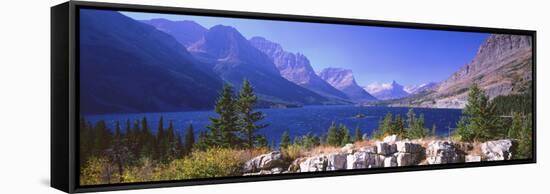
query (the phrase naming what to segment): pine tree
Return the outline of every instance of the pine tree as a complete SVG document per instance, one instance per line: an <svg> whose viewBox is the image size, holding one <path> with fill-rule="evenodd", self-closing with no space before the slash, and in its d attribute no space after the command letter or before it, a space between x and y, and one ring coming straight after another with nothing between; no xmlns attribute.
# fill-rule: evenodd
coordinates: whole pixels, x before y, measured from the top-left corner
<svg viewBox="0 0 550 194"><path fill-rule="evenodd" d="M255 143L256 145L254 146L259 147L268 147L268 141L266 137L262 135L260 135L256 137Z"/></svg>
<svg viewBox="0 0 550 194"><path fill-rule="evenodd" d="M340 141L339 145L341 146L347 144L347 143L351 143L351 138L349 130L345 125L341 124L339 128L339 134Z"/></svg>
<svg viewBox="0 0 550 194"><path fill-rule="evenodd" d="M254 112L253 108L257 102L257 97L254 93L254 89L246 78L243 82L243 85L239 94L239 98L237 102L238 109L240 113L240 125L243 134L245 134L246 147L251 148L255 145L255 139L260 138L257 134L258 130L268 126L265 124L257 124L257 122L261 120L266 116L261 112Z"/></svg>
<svg viewBox="0 0 550 194"><path fill-rule="evenodd" d="M362 140L362 138L361 131L359 127L356 127L355 130L353 141L354 142L358 142Z"/></svg>
<svg viewBox="0 0 550 194"><path fill-rule="evenodd" d="M378 130L376 132L374 136L375 138L380 139L387 135L390 135L394 128L393 123L392 115L389 111L384 118L384 119L380 121Z"/></svg>
<svg viewBox="0 0 550 194"><path fill-rule="evenodd" d="M339 130L337 126L336 127L334 121L328 129L327 136L327 141L326 139L327 144L334 146L339 146L341 142L341 140L339 136Z"/></svg>
<svg viewBox="0 0 550 194"><path fill-rule="evenodd" d="M409 132L408 137L413 139L417 139L426 137L428 134L428 130L424 125L424 115L422 114L421 113L419 117L414 119L413 125Z"/></svg>
<svg viewBox="0 0 550 194"><path fill-rule="evenodd" d="M291 144L289 135L287 131L284 131L282 135L280 144L280 148L284 149L288 147Z"/></svg>
<svg viewBox="0 0 550 194"><path fill-rule="evenodd" d="M170 161L178 157L178 153L179 151L177 146L178 146L177 138L176 137L176 133L173 125L173 121L171 120L170 119L168 127L166 131L166 140L168 143L168 144L165 155L167 161Z"/></svg>
<svg viewBox="0 0 550 194"><path fill-rule="evenodd" d="M147 118L145 117L143 117L141 121L141 131L142 131L140 135L141 136L140 140L140 144L142 144L142 146L141 153L142 157L152 157L152 155L154 147L154 139L150 130L148 126Z"/></svg>
<svg viewBox="0 0 550 194"><path fill-rule="evenodd" d="M408 110L407 115L407 120L406 118L407 126L408 128L412 128L414 124L416 116L416 115L413 109L412 108Z"/></svg>
<svg viewBox="0 0 550 194"><path fill-rule="evenodd" d="M191 123L188 128L186 130L184 138L184 147L183 145L184 152L183 150L184 155L189 155L191 152L195 143L194 130L193 126Z"/></svg>
<svg viewBox="0 0 550 194"><path fill-rule="evenodd" d="M508 130L508 132L507 137L513 139L520 139L521 134L523 129L523 115L522 115L519 113L514 112L513 114L512 112L512 122L510 127Z"/></svg>
<svg viewBox="0 0 550 194"><path fill-rule="evenodd" d="M201 131L198 136L197 143L193 147L199 150L204 151L208 149L214 143L211 143L212 138L211 137L206 131Z"/></svg>
<svg viewBox="0 0 550 194"><path fill-rule="evenodd" d="M532 115L533 114L529 113L527 115L523 117L522 128L521 134L518 141L518 145L516 157L515 155L514 158L523 159L527 159L532 158L533 147L532 138L533 129L532 122Z"/></svg>
<svg viewBox="0 0 550 194"><path fill-rule="evenodd" d="M463 113L466 117L466 127L469 131L473 132L473 138L466 138L476 141L484 141L492 139L499 135L503 131L499 131L500 125L499 127L500 121L496 114L496 110L494 104L490 102L488 98L482 90L474 83L469 90L468 96L467 103L464 109L463 108Z"/></svg>
<svg viewBox="0 0 550 194"><path fill-rule="evenodd" d="M156 159L162 162L167 162L167 156L166 154L170 152L168 151L169 147L169 142L167 138L167 135L164 128L164 121L163 116L160 116L158 124L156 139L154 140L154 144L156 149L154 153Z"/></svg>
<svg viewBox="0 0 550 194"><path fill-rule="evenodd" d="M221 96L218 100L215 106L215 112L220 116L216 117L210 117L210 121L211 125L209 126L210 132L208 135L209 140L207 142L217 146L226 148L238 146L240 143L236 133L240 132L239 125L239 117L235 100L233 96L233 91L232 87L228 84L224 84L223 90Z"/></svg>
<svg viewBox="0 0 550 194"><path fill-rule="evenodd" d="M395 117L394 128L393 133L403 138L407 137L406 136L406 132L405 130L404 121L402 119L400 114L397 114Z"/></svg>

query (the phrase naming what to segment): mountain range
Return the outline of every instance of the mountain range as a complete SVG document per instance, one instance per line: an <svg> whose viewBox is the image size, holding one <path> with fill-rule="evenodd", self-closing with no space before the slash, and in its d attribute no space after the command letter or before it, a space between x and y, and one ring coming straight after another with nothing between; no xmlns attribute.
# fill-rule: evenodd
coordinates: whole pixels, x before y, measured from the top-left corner
<svg viewBox="0 0 550 194"><path fill-rule="evenodd" d="M366 102L378 100L366 91L356 83L352 70L348 69L338 68L325 68L319 73L319 77L324 80L335 88L343 92L352 100L356 102Z"/></svg>
<svg viewBox="0 0 550 194"><path fill-rule="evenodd" d="M370 84L366 87L364 89L366 90L378 99L383 100L393 99L397 99L405 97L407 97L410 93L406 91L405 90L404 86L400 85L395 81L390 82L392 83L386 83L380 84L376 83Z"/></svg>
<svg viewBox="0 0 550 194"><path fill-rule="evenodd" d="M88 10L81 10L80 25L80 72L87 72L80 75L80 108L82 113L87 114L124 112L180 111L184 110L211 109L217 99L222 85L227 82L238 89L245 79L251 82L259 98L260 106L293 105L322 105L331 104L370 103L381 100L392 106L411 106L453 108L460 108L464 106L467 89L473 83L480 85L490 97L525 92L529 87L532 69L531 40L528 36L503 35L492 35L482 44L473 60L458 70L447 79L438 83L428 83L415 86L404 86L397 83L371 84L366 87L359 86L351 69L328 67L316 73L306 55L285 51L281 45L262 37L245 38L238 30L231 26L217 25L208 29L192 21L174 21L163 19L155 19L138 21L114 11Z"/></svg>
<svg viewBox="0 0 550 194"><path fill-rule="evenodd" d="M322 79L316 74L307 57L299 53L293 53L285 51L279 44L270 41L262 37L254 37L249 40L251 44L264 53L273 61L280 73L284 78L296 84L308 89L321 95L327 97L337 100L349 101L349 97L341 91L335 88Z"/></svg>

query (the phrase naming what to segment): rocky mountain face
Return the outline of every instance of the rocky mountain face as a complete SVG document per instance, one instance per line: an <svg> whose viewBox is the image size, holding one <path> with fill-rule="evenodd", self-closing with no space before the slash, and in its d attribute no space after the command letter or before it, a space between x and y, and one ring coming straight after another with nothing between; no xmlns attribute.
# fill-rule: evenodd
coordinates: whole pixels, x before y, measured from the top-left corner
<svg viewBox="0 0 550 194"><path fill-rule="evenodd" d="M217 98L222 82L215 74L202 68L203 64L194 59L190 53L171 36L148 25L134 20L114 11L83 9L80 13L80 71L84 72L80 76L80 111L85 114L94 113L176 111L211 108Z"/></svg>
<svg viewBox="0 0 550 194"><path fill-rule="evenodd" d="M279 44L270 41L262 37L252 37L249 41L252 45L267 55L274 63L282 76L286 79L294 83L317 93L323 96L330 98L342 100L348 100L348 97L342 92L333 87L318 76L312 67L307 57L299 53L293 53L285 51Z"/></svg>
<svg viewBox="0 0 550 194"><path fill-rule="evenodd" d="M207 31L207 29L193 21L184 20L182 21L174 21L165 19L157 18L159 19L143 20L139 21L150 25L161 31L162 31L174 37L178 42L186 47L188 47L202 38Z"/></svg>
<svg viewBox="0 0 550 194"><path fill-rule="evenodd" d="M430 82L428 83L421 84L419 85L415 85L405 86L403 89L403 90L411 95L420 94L420 93L432 91L438 88L439 87L439 83L434 82Z"/></svg>
<svg viewBox="0 0 550 194"><path fill-rule="evenodd" d="M319 73L319 77L324 80L335 88L341 91L347 95L350 99L356 102L365 102L377 100L375 97L370 94L357 84L353 75L352 71L348 69L336 68L325 68Z"/></svg>
<svg viewBox="0 0 550 194"><path fill-rule="evenodd" d="M492 34L480 47L476 55L472 61L461 68L446 80L440 83L438 87L432 91L398 103L396 104L418 106L448 108L464 108L468 89L472 84L476 84L482 88L491 99L497 96L527 92L532 79L532 39L528 36L514 35Z"/></svg>
<svg viewBox="0 0 550 194"><path fill-rule="evenodd" d="M255 47L234 28L229 26L218 25L209 29L205 35L197 42L188 48L196 57L202 61L211 65L214 72L220 76L223 80L239 88L245 78L249 80L253 85L261 101L277 103L306 104L323 104L329 101L327 98L295 84L282 77L273 61L265 54Z"/></svg>
<svg viewBox="0 0 550 194"><path fill-rule="evenodd" d="M368 91L368 92L378 99L385 100L393 99L397 99L406 97L410 94L404 90L404 86L400 85L395 81L390 82L392 83L375 84L371 84L364 88Z"/></svg>

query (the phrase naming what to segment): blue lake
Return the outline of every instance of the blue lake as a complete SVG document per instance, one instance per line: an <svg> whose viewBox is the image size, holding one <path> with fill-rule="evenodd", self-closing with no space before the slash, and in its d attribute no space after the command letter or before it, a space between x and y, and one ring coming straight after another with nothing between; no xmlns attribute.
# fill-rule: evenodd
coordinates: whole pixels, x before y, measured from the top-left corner
<svg viewBox="0 0 550 194"><path fill-rule="evenodd" d="M350 133L353 134L356 127L360 128L362 133L366 133L370 136L375 128L377 128L380 120L390 111L393 115L400 114L404 119L409 108L389 107L367 107L345 106L307 106L299 108L277 109L256 109L262 112L267 116L260 122L270 125L259 132L267 137L270 143L273 139L278 144L282 133L287 130L292 137L300 135L304 135L310 132L317 135L324 135L331 123L344 124L350 129ZM123 130L127 119L136 120L146 117L150 128L155 133L161 114L164 118L165 126L167 126L169 120L172 120L177 131L182 135L185 128L192 123L197 135L199 131L206 130L209 123L209 117L214 117L217 115L212 111L193 111L189 112L167 112L145 113L106 114L98 115L91 115L85 116L85 119L93 123L100 120L105 120L112 130L117 120L121 123L121 127ZM417 115L423 114L425 118L425 127L431 128L434 123L437 129L437 135L442 136L447 136L455 126L461 115L461 109L447 109L413 108ZM359 114L363 114L364 118L355 118Z"/></svg>

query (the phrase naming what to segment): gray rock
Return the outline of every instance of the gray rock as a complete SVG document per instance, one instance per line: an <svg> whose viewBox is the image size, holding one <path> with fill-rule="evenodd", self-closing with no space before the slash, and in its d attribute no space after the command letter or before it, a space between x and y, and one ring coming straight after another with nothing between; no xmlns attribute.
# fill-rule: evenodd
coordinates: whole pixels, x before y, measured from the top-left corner
<svg viewBox="0 0 550 194"><path fill-rule="evenodd" d="M354 150L354 145L352 144L348 144L350 143L346 144L343 148L342 146L341 151L348 154L352 154Z"/></svg>
<svg viewBox="0 0 550 194"><path fill-rule="evenodd" d="M403 141L398 141L400 142L396 142L397 151L399 152L406 153L418 153L422 152L424 148L419 144L411 143L413 142Z"/></svg>
<svg viewBox="0 0 550 194"><path fill-rule="evenodd" d="M282 158L282 154L277 151L275 151L270 153L261 155L253 158L245 163L243 167L243 172L246 173L253 173L258 172L262 170L268 170L279 167L283 167L284 166L284 162Z"/></svg>
<svg viewBox="0 0 550 194"><path fill-rule="evenodd" d="M464 154L459 150L455 147L453 143L448 141L434 141L429 144L427 149L426 150L427 160L428 164L440 164L455 163L464 162L465 160Z"/></svg>
<svg viewBox="0 0 550 194"><path fill-rule="evenodd" d="M466 155L465 160L465 162L480 162L481 160L481 156L475 155Z"/></svg>
<svg viewBox="0 0 550 194"><path fill-rule="evenodd" d="M394 167L398 166L397 159L394 155L390 155L392 156L384 157L386 156L381 156L381 158L383 158L384 165L382 166L387 167Z"/></svg>
<svg viewBox="0 0 550 194"><path fill-rule="evenodd" d="M392 144L398 141L400 141L400 139L397 135L393 134L395 135L392 135L384 137L383 142L387 143Z"/></svg>
<svg viewBox="0 0 550 194"><path fill-rule="evenodd" d="M405 153L399 152L395 154L396 162L397 162L397 166L407 166L416 165L418 162L419 154L417 153Z"/></svg>
<svg viewBox="0 0 550 194"><path fill-rule="evenodd" d="M358 151L360 152L356 152L353 154L347 155L346 162L347 160L346 168L349 169L358 169L369 168L382 167L383 165L383 161L377 154L365 152L363 151Z"/></svg>
<svg viewBox="0 0 550 194"><path fill-rule="evenodd" d="M485 160L490 161L506 160L510 160L512 157L511 147L513 146L512 141L508 139L503 140L489 141L482 144L481 145L481 150L484 155Z"/></svg>
<svg viewBox="0 0 550 194"><path fill-rule="evenodd" d="M390 155L396 152L397 152L397 148L396 144L390 144L386 142L378 142L376 143L378 154L383 155Z"/></svg>
<svg viewBox="0 0 550 194"><path fill-rule="evenodd" d="M325 154L312 157L305 159L305 161L301 162L299 166L300 166L300 172L309 172L326 171L341 170L346 168L346 155L342 153L332 153L330 154Z"/></svg>
<svg viewBox="0 0 550 194"><path fill-rule="evenodd" d="M377 146L366 146L362 147L358 150L361 151L369 153L377 153Z"/></svg>

